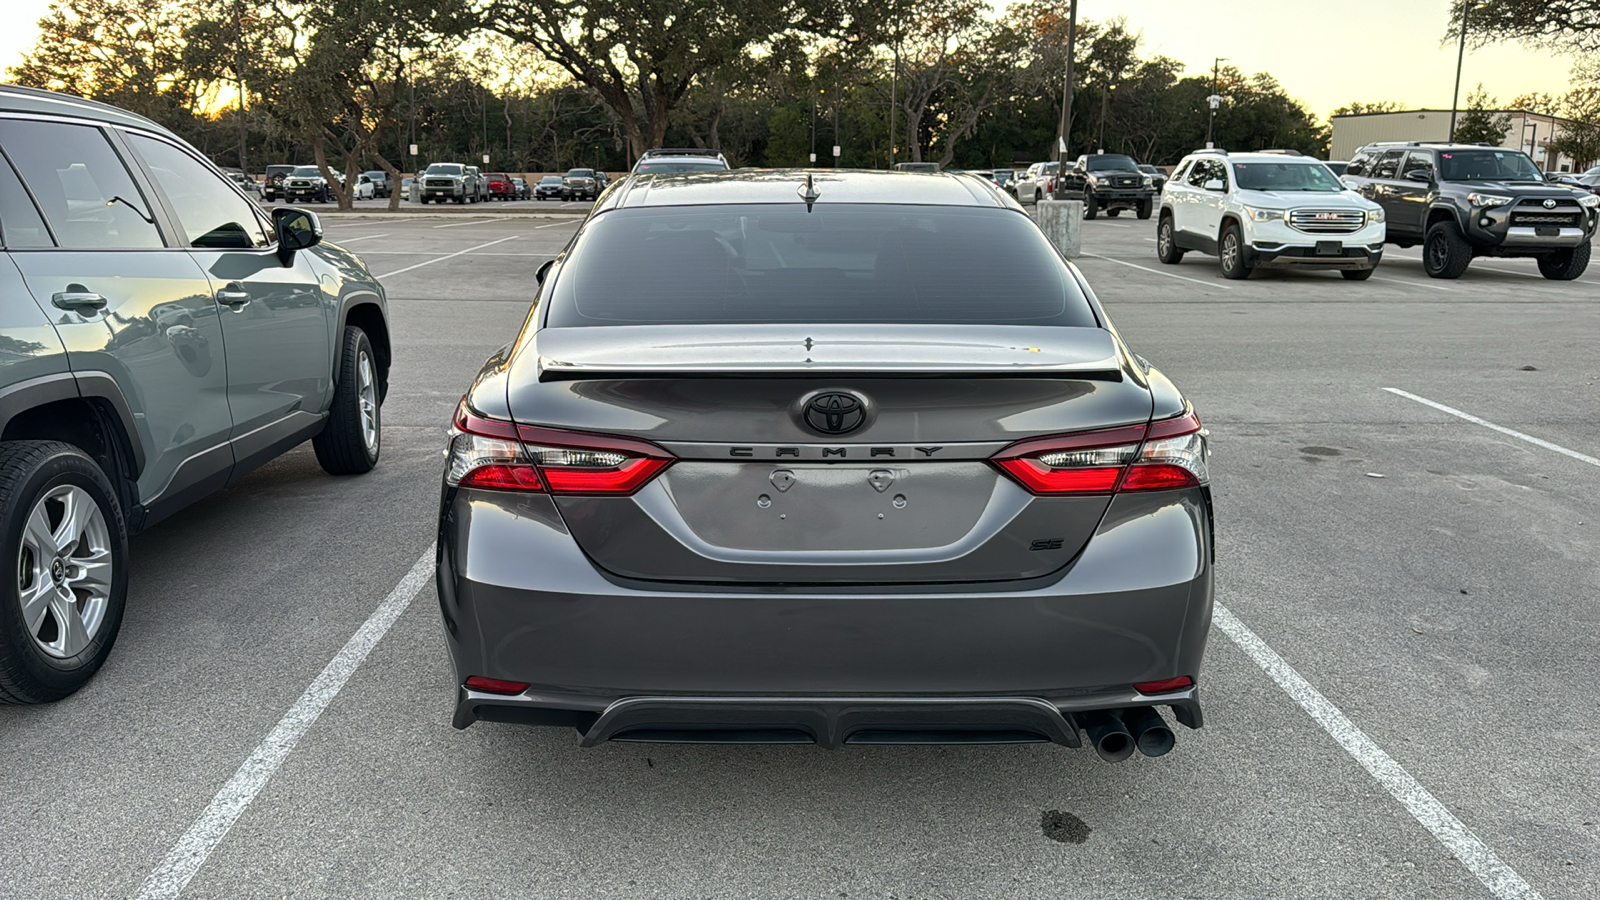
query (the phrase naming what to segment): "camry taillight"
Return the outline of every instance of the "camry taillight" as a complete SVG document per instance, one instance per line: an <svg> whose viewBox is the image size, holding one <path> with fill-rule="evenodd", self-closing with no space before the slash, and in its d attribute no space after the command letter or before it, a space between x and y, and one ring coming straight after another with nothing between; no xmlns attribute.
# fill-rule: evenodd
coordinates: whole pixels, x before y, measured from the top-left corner
<svg viewBox="0 0 1600 900"><path fill-rule="evenodd" d="M1037 495L1085 494L1162 490L1200 486L1208 481L1205 431L1192 411L1181 416L1144 425L1131 426L1030 439L1007 446L991 461L1025 488Z"/></svg>
<svg viewBox="0 0 1600 900"><path fill-rule="evenodd" d="M452 486L497 490L567 494L632 494L675 461L670 453L646 441L529 426L478 416L462 401L456 412L447 456L446 483Z"/></svg>

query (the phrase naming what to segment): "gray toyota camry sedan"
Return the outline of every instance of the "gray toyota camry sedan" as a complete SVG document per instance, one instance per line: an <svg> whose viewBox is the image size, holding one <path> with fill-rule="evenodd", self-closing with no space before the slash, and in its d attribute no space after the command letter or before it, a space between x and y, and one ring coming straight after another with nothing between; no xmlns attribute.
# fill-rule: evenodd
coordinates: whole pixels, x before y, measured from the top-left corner
<svg viewBox="0 0 1600 900"><path fill-rule="evenodd" d="M1197 683L1212 610L1213 531L1205 430L1177 387L1124 344L1080 273L1057 253L1015 201L981 178L824 170L630 176L606 192L563 254L539 271L537 300L518 337L487 362L457 409L448 446L440 525L438 591L456 674L456 727L483 720L575 727L586 747L609 740L846 744L1023 742L1090 743L1107 760L1166 753L1175 741L1162 709L1190 729L1202 725Z"/></svg>

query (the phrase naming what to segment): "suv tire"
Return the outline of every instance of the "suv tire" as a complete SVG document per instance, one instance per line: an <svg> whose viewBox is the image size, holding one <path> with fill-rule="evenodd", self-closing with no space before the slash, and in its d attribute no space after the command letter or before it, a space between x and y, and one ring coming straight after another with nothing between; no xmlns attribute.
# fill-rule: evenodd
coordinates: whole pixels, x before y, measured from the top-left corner
<svg viewBox="0 0 1600 900"><path fill-rule="evenodd" d="M1093 220L1097 217L1099 206L1096 198L1093 193L1086 193L1085 198L1084 217L1088 220Z"/></svg>
<svg viewBox="0 0 1600 900"><path fill-rule="evenodd" d="M15 573L0 591L0 702L13 704L50 702L70 695L90 679L109 655L123 617L127 584L127 541L125 521L113 486L95 461L75 446L59 441L0 442L0 554L18 564L6 570ZM22 598L31 592L36 599L30 627Z"/></svg>
<svg viewBox="0 0 1600 900"><path fill-rule="evenodd" d="M1139 201L1136 211L1137 218L1141 220L1147 220L1151 217L1153 208L1153 201L1148 199Z"/></svg>
<svg viewBox="0 0 1600 900"><path fill-rule="evenodd" d="M1238 225L1230 222L1224 226L1218 246L1218 253L1224 277L1233 280L1249 279L1252 269L1245 258L1246 251L1241 232Z"/></svg>
<svg viewBox="0 0 1600 900"><path fill-rule="evenodd" d="M362 328L347 325L344 331L339 377L326 426L313 440L313 447L319 463L326 472L334 475L361 474L371 471L377 464L381 450L381 405L376 363L370 342Z"/></svg>
<svg viewBox="0 0 1600 900"><path fill-rule="evenodd" d="M1345 280L1352 281L1365 281L1372 277L1376 268L1368 268L1364 269L1343 269L1340 273Z"/></svg>
<svg viewBox="0 0 1600 900"><path fill-rule="evenodd" d="M1157 241L1158 259L1165 264L1177 264L1182 261L1185 251L1176 245L1174 220L1172 214L1164 214L1159 221L1157 233Z"/></svg>
<svg viewBox="0 0 1600 900"><path fill-rule="evenodd" d="M1426 273L1432 278L1455 279L1465 272L1472 260L1472 249L1453 220L1447 219L1434 224L1427 230L1423 248L1423 262Z"/></svg>
<svg viewBox="0 0 1600 900"><path fill-rule="evenodd" d="M1591 255L1591 244L1587 242L1576 247L1561 251L1538 259L1538 269L1545 278L1553 280L1575 280L1586 271Z"/></svg>

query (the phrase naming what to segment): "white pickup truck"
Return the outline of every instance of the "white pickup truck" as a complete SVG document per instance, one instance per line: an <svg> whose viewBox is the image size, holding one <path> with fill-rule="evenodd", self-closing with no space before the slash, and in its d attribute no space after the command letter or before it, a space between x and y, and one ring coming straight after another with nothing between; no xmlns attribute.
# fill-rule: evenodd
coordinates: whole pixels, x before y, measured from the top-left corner
<svg viewBox="0 0 1600 900"><path fill-rule="evenodd" d="M1017 180L1015 187L1015 196L1020 203L1034 203L1051 195L1051 182L1059 163L1052 161L1032 164Z"/></svg>

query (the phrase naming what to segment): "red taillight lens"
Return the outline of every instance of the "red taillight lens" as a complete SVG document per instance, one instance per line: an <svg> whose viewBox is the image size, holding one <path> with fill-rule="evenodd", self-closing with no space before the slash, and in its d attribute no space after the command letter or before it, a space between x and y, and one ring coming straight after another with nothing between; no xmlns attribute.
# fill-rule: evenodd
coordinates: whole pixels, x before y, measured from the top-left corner
<svg viewBox="0 0 1600 900"><path fill-rule="evenodd" d="M1148 695L1159 694L1188 689L1194 684L1193 679L1188 676L1180 676L1172 678L1133 684L1133 688L1139 693Z"/></svg>
<svg viewBox="0 0 1600 900"><path fill-rule="evenodd" d="M481 692L508 695L521 694L530 687L530 683L510 681L479 676L471 676L465 680L465 685L468 689Z"/></svg>
<svg viewBox="0 0 1600 900"><path fill-rule="evenodd" d="M630 494L643 486L676 460L670 453L646 441L528 426L478 416L469 409L463 399L455 417L446 476L447 484L485 489L519 491L546 491L557 494Z"/></svg>
<svg viewBox="0 0 1600 900"><path fill-rule="evenodd" d="M1041 495L1100 494L1124 491L1166 490L1194 486L1205 483L1205 439L1198 420L1192 412L1146 426L1140 425L1032 439L1012 444L991 460L1030 492Z"/></svg>
<svg viewBox="0 0 1600 900"><path fill-rule="evenodd" d="M1144 491L1167 490L1199 486L1207 480L1206 454L1207 450L1202 427L1196 415L1191 411L1181 416L1152 423L1138 459L1129 469L1119 491Z"/></svg>

